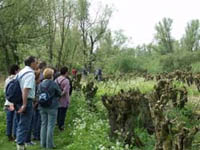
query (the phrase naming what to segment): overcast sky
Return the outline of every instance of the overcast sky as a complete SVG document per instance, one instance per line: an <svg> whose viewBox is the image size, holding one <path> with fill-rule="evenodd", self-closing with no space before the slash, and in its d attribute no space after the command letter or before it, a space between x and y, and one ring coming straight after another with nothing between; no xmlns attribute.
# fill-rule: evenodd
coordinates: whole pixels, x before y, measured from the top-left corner
<svg viewBox="0 0 200 150"><path fill-rule="evenodd" d="M98 0L105 4L112 4L115 9L112 17L110 21L109 27L113 30L117 30L122 29L127 36L132 38L133 45L135 46L139 44L148 43L152 42L155 32L155 25L165 17L169 17L169 18L173 19L172 30L172 36L176 39L180 39L184 33L187 22L193 19L200 19L200 0Z"/></svg>

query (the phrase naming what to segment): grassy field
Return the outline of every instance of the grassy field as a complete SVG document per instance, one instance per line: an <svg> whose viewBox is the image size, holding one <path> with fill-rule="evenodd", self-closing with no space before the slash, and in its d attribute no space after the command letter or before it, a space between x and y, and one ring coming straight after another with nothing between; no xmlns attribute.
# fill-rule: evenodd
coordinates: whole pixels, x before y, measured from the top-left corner
<svg viewBox="0 0 200 150"><path fill-rule="evenodd" d="M112 82L112 81L106 84L102 83L98 83L99 88L97 94L95 98L95 103L97 107L98 112L93 112L89 111L85 99L83 95L80 91L74 92L71 98L71 102L70 107L67 113L66 122L66 129L64 132L60 132L56 126L54 139L58 150L131 150L129 149L138 150L154 150L155 139L153 135L148 135L145 129L137 129L136 131L137 133L145 144L145 146L141 149L134 147L130 148L128 145L124 146L121 142L117 140L113 140L109 138L109 123L106 110L102 104L101 100L101 96L106 93L109 94L114 94L118 92L122 88L126 90L130 88L139 88L143 93L147 93L151 91L155 83L152 81L144 82L142 78L138 78L140 79L126 81ZM0 150L15 150L16 146L14 142L8 142L5 133L5 126L6 128L5 119L5 114L1 108L0 115L1 120L0 125ZM190 96L188 105L186 107L194 111L199 109L199 94L193 86L189 92ZM198 145L200 142L200 136L198 133L195 137L194 148L193 150L199 150L200 148ZM28 147L28 150L41 150L38 141L36 146Z"/></svg>

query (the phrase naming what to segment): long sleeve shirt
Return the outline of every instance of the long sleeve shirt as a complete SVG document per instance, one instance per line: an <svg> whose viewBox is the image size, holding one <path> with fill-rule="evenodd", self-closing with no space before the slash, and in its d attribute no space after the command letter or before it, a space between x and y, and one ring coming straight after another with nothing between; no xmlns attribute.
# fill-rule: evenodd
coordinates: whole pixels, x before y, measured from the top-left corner
<svg viewBox="0 0 200 150"><path fill-rule="evenodd" d="M69 94L70 86L69 80L65 77L61 75L62 76L59 76L56 80L56 82L60 87L64 94L63 95L60 99L59 102L60 106L58 107L64 107L64 108L68 107L68 106L70 102Z"/></svg>
<svg viewBox="0 0 200 150"><path fill-rule="evenodd" d="M61 91L59 87L53 80L46 79L44 80L40 83L38 87L38 91L37 91L39 95L41 93L42 89L41 89L42 87L47 88L50 95L51 98L52 96L52 103L50 107L48 108L53 109L57 109L59 107L59 103L58 101L61 96ZM39 109L41 109L42 108L39 104Z"/></svg>

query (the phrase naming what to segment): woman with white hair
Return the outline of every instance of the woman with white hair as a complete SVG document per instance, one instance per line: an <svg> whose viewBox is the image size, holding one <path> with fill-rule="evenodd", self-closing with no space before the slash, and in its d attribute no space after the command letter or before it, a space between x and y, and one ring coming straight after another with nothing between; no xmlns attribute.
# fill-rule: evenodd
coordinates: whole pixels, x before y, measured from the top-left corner
<svg viewBox="0 0 200 150"><path fill-rule="evenodd" d="M40 98L40 96L40 95L44 94L44 88L47 93L48 93L49 99L51 103L48 103L48 105L42 105L42 103L40 103L40 99L39 97L39 108L41 116L41 127L40 140L41 147L46 148L55 148L55 146L53 140L53 134L57 118L58 107L59 105L58 101L61 96L61 91L59 87L53 80L53 76L54 72L53 69L49 68L46 68L43 73L44 80L41 82L38 88L38 92Z"/></svg>

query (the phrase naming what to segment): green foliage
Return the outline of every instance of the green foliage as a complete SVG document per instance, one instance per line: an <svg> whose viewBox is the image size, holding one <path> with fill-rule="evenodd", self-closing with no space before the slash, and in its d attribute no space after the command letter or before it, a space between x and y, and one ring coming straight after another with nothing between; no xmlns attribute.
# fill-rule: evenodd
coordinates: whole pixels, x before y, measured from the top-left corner
<svg viewBox="0 0 200 150"><path fill-rule="evenodd" d="M3 108L5 101L5 96L4 92L2 88L0 88L0 110L3 110Z"/></svg>
<svg viewBox="0 0 200 150"><path fill-rule="evenodd" d="M161 56L160 62L161 67L162 65L162 71L167 72L173 71L175 69L174 64L174 59L172 54L168 54L170 55L166 55L162 57Z"/></svg>
<svg viewBox="0 0 200 150"><path fill-rule="evenodd" d="M200 31L199 33L200 27L200 25L199 20L193 20L191 21L187 24L187 26L185 30L185 34L181 40L182 44L182 48L186 50L187 51L191 51L189 52L196 51L199 49Z"/></svg>
<svg viewBox="0 0 200 150"><path fill-rule="evenodd" d="M107 83L100 82L98 85L98 91L95 98L96 102L97 110L96 112L92 112L88 110L88 107L83 94L79 91L74 91L71 98L70 105L67 113L66 122L66 129L64 132L60 132L56 126L54 137L57 149L68 150L75 150L79 149L84 150L154 150L155 139L154 135L149 135L146 130L139 128L136 129L136 133L145 145L145 147L138 149L137 147L128 145L124 145L120 142L116 140L116 141L109 138L109 124L106 111L101 102L101 96L106 93L113 95L121 89L127 90L134 87L139 88L142 93L148 93L152 91L154 85L154 81L144 82L142 78L138 78L133 80L129 78L125 81L121 80L119 82L115 81L110 81ZM167 112L169 118L178 118L177 121L186 123L187 127L190 128L194 126L199 124L198 120L194 118L195 106L191 104L186 105L184 109L180 111L179 109L174 109ZM5 130L6 126L5 121L6 117L4 112L0 109L0 116L1 120L0 125L0 149L4 149L8 148L12 150L16 149L16 144L8 142L5 135ZM0 102L2 105L5 100L4 97L3 90L0 90ZM30 150L40 150L39 141L36 146L29 147ZM195 143L199 141L199 133L195 137ZM193 150L198 150L198 146L193 146Z"/></svg>
<svg viewBox="0 0 200 150"><path fill-rule="evenodd" d="M192 71L195 72L200 72L200 68L199 65L200 67L200 62L196 62L196 63L191 64L192 68Z"/></svg>
<svg viewBox="0 0 200 150"><path fill-rule="evenodd" d="M0 72L6 74L7 73L7 69L5 65L0 65ZM6 60L4 55L0 54L0 64L6 64L6 61L4 60ZM1 73L1 75L2 75L2 74Z"/></svg>
<svg viewBox="0 0 200 150"><path fill-rule="evenodd" d="M9 6L4 9L1 10L0 15L1 19L0 40L0 49L4 52L7 57L6 59L7 59L11 61L6 63L10 63L14 62L10 60L15 60L13 61L16 63L20 63L21 59L19 53L19 45L23 45L25 46L35 44L40 39L41 35L45 33L45 26L41 23L41 19L38 18L42 17L42 13L43 15L42 2L38 0L31 2L24 0L19 1L13 0L2 1L2 5Z"/></svg>
<svg viewBox="0 0 200 150"><path fill-rule="evenodd" d="M192 118L193 117L193 113L192 109L189 109L185 108L181 110L181 114L188 118Z"/></svg>
<svg viewBox="0 0 200 150"><path fill-rule="evenodd" d="M192 66L196 67L195 66L194 64L198 64L200 56L200 54L197 50L197 52L190 53L192 52L183 51L182 52L178 52L171 54L165 55L160 57L160 64L162 67L162 71L169 72L173 71L177 69L183 70L187 70L188 67ZM196 69L197 71L197 68Z"/></svg>
<svg viewBox="0 0 200 150"><path fill-rule="evenodd" d="M155 141L155 136L153 135L149 135L147 131L145 129L137 128L136 129L136 133L139 137L145 144L145 147L144 145L143 150L153 150L154 149Z"/></svg>
<svg viewBox="0 0 200 150"><path fill-rule="evenodd" d="M0 136L4 134L5 134L5 124L6 126L5 122L2 122L2 120L5 120L5 116L6 117L3 109L5 101L5 95L3 91L3 88L0 88L0 116L1 120L0 127ZM0 145L2 143L1 139L0 141Z"/></svg>
<svg viewBox="0 0 200 150"><path fill-rule="evenodd" d="M161 57L160 55L156 55L154 56L149 56L151 57L146 56L141 58L143 61L143 68L147 70L149 73L154 73L152 74L163 72L163 70L162 66L160 62L160 59L157 59Z"/></svg>
<svg viewBox="0 0 200 150"><path fill-rule="evenodd" d="M140 63L140 59L135 58L135 56L130 54L131 53L127 53L123 52L122 53L113 58L112 57L112 61L109 61L111 62L107 64L106 68L108 72L113 73L118 71L122 73L138 72L142 72L145 70L142 68L142 64Z"/></svg>
<svg viewBox="0 0 200 150"><path fill-rule="evenodd" d="M147 44L133 46L129 46L130 38L125 35L122 30L112 31L108 28L108 23L112 14L112 10L109 6L99 5L88 0L62 0L58 1L54 0L49 1L37 0L30 2L26 0L1 0L0 23L0 71L5 73L11 64L16 63L20 65L22 64L25 57L31 55L36 55L39 59L44 60L51 66L61 66L66 65L70 68L83 68L83 66L91 71L97 68L102 68L104 73L118 73L141 72L157 73L167 71L167 72L192 66L194 71L198 71L198 64L200 56L199 49L199 42L200 38L199 31L199 20L193 20L188 23L184 35L181 40L174 40L171 34L173 20L169 18L163 18L155 27L156 32L154 42ZM93 15L90 10L93 8ZM93 7L98 7L98 9L94 9Z"/></svg>
<svg viewBox="0 0 200 150"><path fill-rule="evenodd" d="M194 126L199 124L200 122L199 120L195 119L195 117L194 106L190 106L190 104L187 104L184 108L180 110L181 109L171 109L171 110L167 112L167 116L170 118L176 118L176 121L185 125L185 127L190 128L194 127Z"/></svg>
<svg viewBox="0 0 200 150"><path fill-rule="evenodd" d="M162 22L159 22L156 26L155 28L157 32L155 36L156 41L157 39L158 45L158 49L157 49L160 54L164 55L170 53L172 53L174 51L173 48L173 44L174 40L172 38L171 33L173 20L169 18L163 18Z"/></svg>

